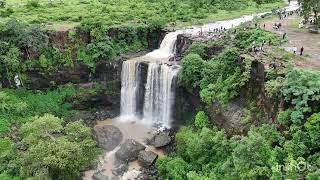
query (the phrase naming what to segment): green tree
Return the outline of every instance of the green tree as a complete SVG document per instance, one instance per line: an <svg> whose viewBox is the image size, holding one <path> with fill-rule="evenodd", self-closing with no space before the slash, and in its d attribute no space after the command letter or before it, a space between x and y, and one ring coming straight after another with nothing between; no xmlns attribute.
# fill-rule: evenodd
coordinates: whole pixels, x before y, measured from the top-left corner
<svg viewBox="0 0 320 180"><path fill-rule="evenodd" d="M198 87L200 85L200 81L202 78L202 72L205 65L204 60L197 54L191 54L193 53L189 54L182 60L182 71L180 72L179 79L182 84L186 87L188 88L188 90L192 92L193 89Z"/></svg>
<svg viewBox="0 0 320 180"><path fill-rule="evenodd" d="M247 179L248 178L256 179L259 178L265 178L269 177L271 173L272 161L272 148L270 144L261 134L254 131L250 131L247 137L242 138L235 148L232 154L235 168L238 172L241 178Z"/></svg>
<svg viewBox="0 0 320 180"><path fill-rule="evenodd" d="M319 134L320 128L320 113L315 113L310 117L309 117L304 125L304 126L308 133L312 143L313 148L317 149L318 147L319 149L320 141L320 132Z"/></svg>
<svg viewBox="0 0 320 180"><path fill-rule="evenodd" d="M167 158L163 158L159 159L156 163L156 166L158 170L162 175L163 178L166 179L184 180L187 178L187 174L189 167L188 163L183 160L182 158L176 157L173 158L169 157L165 157Z"/></svg>
<svg viewBox="0 0 320 180"><path fill-rule="evenodd" d="M80 171L94 163L99 151L96 147L96 143L92 138L90 129L86 127L80 122L72 122L63 127L63 120L49 114L45 114L44 116L35 118L34 121L24 124L21 129L21 132L23 136L23 142L28 146L27 150L22 158L22 177L29 177L33 176L40 179L46 179L53 177L60 179L74 179L80 175Z"/></svg>
<svg viewBox="0 0 320 180"><path fill-rule="evenodd" d="M21 56L19 48L13 47L11 48L10 48L6 54L0 57L1 60L2 58L4 65L5 63L6 73L9 80L12 80L15 74L17 73L19 74L21 70Z"/></svg>
<svg viewBox="0 0 320 180"><path fill-rule="evenodd" d="M310 17L311 15L315 17L315 21L320 25L319 19L318 15L320 14L320 1L316 0L299 0L299 3L301 6L303 14L305 17L306 18Z"/></svg>
<svg viewBox="0 0 320 180"><path fill-rule="evenodd" d="M0 0L0 8L5 8L6 4L6 0Z"/></svg>
<svg viewBox="0 0 320 180"><path fill-rule="evenodd" d="M320 102L320 73L316 71L302 70L295 69L289 72L286 80L284 84L284 88L282 90L282 94L284 95L285 99L292 108L291 121L295 123L301 123L307 113L319 112L320 108L319 104Z"/></svg>
<svg viewBox="0 0 320 180"><path fill-rule="evenodd" d="M209 120L204 111L199 111L201 112L198 112L195 118L195 124L196 128L201 129L205 127L208 127L209 125Z"/></svg>

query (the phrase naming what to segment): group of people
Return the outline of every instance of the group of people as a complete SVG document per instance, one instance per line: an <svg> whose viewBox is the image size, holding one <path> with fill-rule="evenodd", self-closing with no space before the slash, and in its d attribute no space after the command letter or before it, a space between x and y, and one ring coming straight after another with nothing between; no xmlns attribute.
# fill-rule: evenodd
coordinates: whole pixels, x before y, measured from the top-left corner
<svg viewBox="0 0 320 180"><path fill-rule="evenodd" d="M255 53L260 52L264 52L264 47L266 43L265 39L258 47L255 41L252 43L252 51ZM271 43L272 42L269 42L269 46Z"/></svg>
<svg viewBox="0 0 320 180"><path fill-rule="evenodd" d="M282 27L282 24L277 22L275 24L274 22L273 29L278 30Z"/></svg>
<svg viewBox="0 0 320 180"><path fill-rule="evenodd" d="M299 13L299 10L291 11L287 11L284 9L277 11L278 16L280 20L284 19L295 14L295 13Z"/></svg>
<svg viewBox="0 0 320 180"><path fill-rule="evenodd" d="M206 35L203 33L208 33L206 34L211 35L215 33L226 32L227 30L225 27L221 26L220 28L216 28L212 29L210 29L210 27L208 32L204 32L202 29L202 28L198 31L198 35L201 36Z"/></svg>

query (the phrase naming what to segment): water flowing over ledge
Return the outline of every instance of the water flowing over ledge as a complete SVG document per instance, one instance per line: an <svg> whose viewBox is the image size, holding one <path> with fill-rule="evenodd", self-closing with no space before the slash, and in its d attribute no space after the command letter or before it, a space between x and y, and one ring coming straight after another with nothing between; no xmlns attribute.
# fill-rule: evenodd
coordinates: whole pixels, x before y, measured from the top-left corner
<svg viewBox="0 0 320 180"><path fill-rule="evenodd" d="M178 34L187 34L191 36L195 36L201 33L211 32L215 29L230 29L243 23L251 21L256 17L260 17L271 12L259 13L261 14L248 15L235 19L215 22L201 26L195 26L191 28L168 33L164 38L159 48L141 57L136 58L123 62L122 71L121 104L121 115L119 119L126 120L140 120L145 123L151 125L158 125L168 127L170 127L172 123L172 106L174 103L175 88L177 76L180 67L176 61L169 61L174 57L177 38ZM147 83L142 82L141 63L148 62ZM292 1L286 9L286 11L292 11L299 8L297 1Z"/></svg>

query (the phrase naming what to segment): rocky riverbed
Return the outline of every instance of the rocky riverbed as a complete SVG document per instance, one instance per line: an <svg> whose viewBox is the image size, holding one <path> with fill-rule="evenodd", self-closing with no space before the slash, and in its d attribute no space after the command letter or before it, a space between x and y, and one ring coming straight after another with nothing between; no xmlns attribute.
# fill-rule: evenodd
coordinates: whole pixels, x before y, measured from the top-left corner
<svg viewBox="0 0 320 180"><path fill-rule="evenodd" d="M158 158L165 156L164 150L173 142L168 130L162 130L145 124L134 118L128 122L128 119L124 120L121 118L108 119L103 121L98 121L94 128L93 127L94 134L99 146L106 152L100 157L98 167L94 169L85 172L83 179L88 180L94 179L95 180L120 179L126 180L127 179L146 179L151 176L156 176L157 174L154 164Z"/></svg>

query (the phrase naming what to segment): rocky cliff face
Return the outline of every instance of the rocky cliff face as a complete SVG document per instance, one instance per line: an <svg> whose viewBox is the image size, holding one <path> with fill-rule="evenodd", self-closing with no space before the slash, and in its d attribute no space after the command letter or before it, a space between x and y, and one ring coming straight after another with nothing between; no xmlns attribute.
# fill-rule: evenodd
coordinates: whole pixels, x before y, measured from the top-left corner
<svg viewBox="0 0 320 180"><path fill-rule="evenodd" d="M267 72L265 67L269 65L265 62L261 61L261 57L250 56L242 56L239 60L242 71L245 71L245 59L249 57L252 62L250 70L250 76L249 80L240 92L239 96L224 106L218 103L214 103L211 105L205 105L201 100L195 89L192 95L180 86L177 87L177 96L174 115L179 119L189 113L196 113L198 109L206 109L206 113L215 125L226 130L227 134L243 134L249 129L248 122L245 122L247 118L251 120L251 124L258 125L274 120L278 110L278 100L268 98L266 95L265 86ZM185 35L179 35L176 46L177 59L180 59L184 56L188 48L195 42L204 42L209 40L204 37L202 38L191 38ZM206 53L207 57L206 59L209 59L218 54L224 49L218 45L209 46ZM258 108L257 112L255 112L249 108L251 102L255 102L254 106Z"/></svg>

